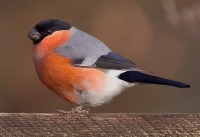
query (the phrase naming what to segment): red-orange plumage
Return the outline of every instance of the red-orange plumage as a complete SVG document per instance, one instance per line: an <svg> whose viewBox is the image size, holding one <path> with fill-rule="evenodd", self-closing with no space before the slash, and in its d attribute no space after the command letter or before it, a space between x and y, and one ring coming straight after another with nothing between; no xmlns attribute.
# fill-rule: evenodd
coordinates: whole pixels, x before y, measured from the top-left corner
<svg viewBox="0 0 200 137"><path fill-rule="evenodd" d="M69 39L70 35L70 31L66 30L59 30L61 31L57 31L50 35L44 38L41 42L34 46L33 50L33 54L36 58L40 58L41 57L46 53L50 51L51 51L58 46L63 44L64 43Z"/></svg>
<svg viewBox="0 0 200 137"><path fill-rule="evenodd" d="M39 43L33 50L35 58L35 62L36 70L41 81L50 89L63 98L68 100L69 101L74 103L78 103L79 101L76 90L83 92L87 90L93 91L97 91L101 89L106 77L103 71L98 69L88 68L84 68L76 67L71 65L71 60L68 58L61 56L57 54L52 50L55 46L60 45L65 42L69 37L70 35L68 31L58 31L55 35L46 37L46 38ZM38 57L36 56L41 56L43 53L42 57Z"/></svg>

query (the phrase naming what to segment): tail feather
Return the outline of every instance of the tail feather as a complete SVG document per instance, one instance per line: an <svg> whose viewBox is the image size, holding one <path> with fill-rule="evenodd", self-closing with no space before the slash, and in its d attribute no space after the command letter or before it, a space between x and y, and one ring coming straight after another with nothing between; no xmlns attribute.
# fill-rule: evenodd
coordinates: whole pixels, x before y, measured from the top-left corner
<svg viewBox="0 0 200 137"><path fill-rule="evenodd" d="M166 85L173 86L181 88L189 88L190 86L190 85L180 82L176 81L163 78L147 74L141 73L143 72L135 71L126 71L128 72L124 72L117 77L123 80L131 83L135 82L144 83L153 84L157 84Z"/></svg>

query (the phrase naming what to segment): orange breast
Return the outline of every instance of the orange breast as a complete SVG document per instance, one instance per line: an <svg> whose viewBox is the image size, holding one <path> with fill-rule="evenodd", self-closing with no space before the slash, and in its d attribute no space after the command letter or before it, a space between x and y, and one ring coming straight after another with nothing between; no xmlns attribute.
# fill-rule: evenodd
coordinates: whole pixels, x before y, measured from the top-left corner
<svg viewBox="0 0 200 137"><path fill-rule="evenodd" d="M63 98L69 100L69 101L74 103L78 103L79 99L79 97L75 91L78 90L81 92L93 91L96 92L100 91L104 83L104 79L106 78L104 72L101 70L91 68L87 68L75 67L70 64L70 59L65 58L56 54L57 53L49 52L48 54L44 54L46 55L38 61L36 62L35 67L36 65L36 70L41 81L50 89Z"/></svg>
<svg viewBox="0 0 200 137"><path fill-rule="evenodd" d="M50 35L45 37L41 42L34 46L33 51L33 55L35 59L39 59L43 57L44 55L50 51L51 51L58 46L62 45L63 44L68 41L69 38L71 34L69 30L59 30L61 31L57 31Z"/></svg>

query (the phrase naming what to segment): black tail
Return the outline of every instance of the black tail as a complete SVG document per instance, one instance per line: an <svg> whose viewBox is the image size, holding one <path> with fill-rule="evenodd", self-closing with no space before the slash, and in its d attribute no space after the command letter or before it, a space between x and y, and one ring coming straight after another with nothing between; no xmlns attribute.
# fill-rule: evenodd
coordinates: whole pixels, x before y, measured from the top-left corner
<svg viewBox="0 0 200 137"><path fill-rule="evenodd" d="M145 74L141 72L137 71L128 71L126 72L125 72L119 75L118 77L123 80L131 83L134 82L144 83L155 84L168 85L177 87L182 88L189 88L190 86L190 85L183 83L167 79L155 76L149 75L150 74Z"/></svg>

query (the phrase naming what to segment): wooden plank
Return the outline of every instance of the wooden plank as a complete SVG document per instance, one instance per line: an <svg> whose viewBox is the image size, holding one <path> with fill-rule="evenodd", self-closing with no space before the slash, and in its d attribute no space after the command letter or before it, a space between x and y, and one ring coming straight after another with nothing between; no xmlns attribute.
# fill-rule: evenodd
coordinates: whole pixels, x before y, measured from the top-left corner
<svg viewBox="0 0 200 137"><path fill-rule="evenodd" d="M200 136L200 114L149 114L115 113L101 113L79 114L68 114L64 115L58 114L39 114L15 113L11 114L5 113L0 113L0 137L18 136L16 137L25 136L37 137L44 136L50 136L63 137L70 136L70 137L77 136L88 136L86 137L95 136L121 136L125 137L136 136L171 136L181 136L196 137Z"/></svg>

